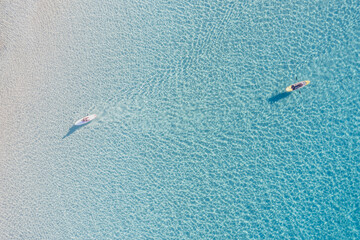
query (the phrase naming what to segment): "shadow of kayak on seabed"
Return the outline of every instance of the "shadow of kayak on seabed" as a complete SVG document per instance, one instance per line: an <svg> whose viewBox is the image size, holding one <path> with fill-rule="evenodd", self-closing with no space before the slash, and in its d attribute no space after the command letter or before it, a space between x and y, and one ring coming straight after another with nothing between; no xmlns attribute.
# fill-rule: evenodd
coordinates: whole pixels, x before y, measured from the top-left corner
<svg viewBox="0 0 360 240"><path fill-rule="evenodd" d="M82 125L78 125L80 126L77 125L73 125L70 129L69 127L68 133L61 139L64 139L72 134L77 130L84 126L88 125L90 122L86 123Z"/></svg>
<svg viewBox="0 0 360 240"><path fill-rule="evenodd" d="M269 98L268 100L270 103L274 103L289 96L292 92L283 92L281 93L280 93L276 95Z"/></svg>

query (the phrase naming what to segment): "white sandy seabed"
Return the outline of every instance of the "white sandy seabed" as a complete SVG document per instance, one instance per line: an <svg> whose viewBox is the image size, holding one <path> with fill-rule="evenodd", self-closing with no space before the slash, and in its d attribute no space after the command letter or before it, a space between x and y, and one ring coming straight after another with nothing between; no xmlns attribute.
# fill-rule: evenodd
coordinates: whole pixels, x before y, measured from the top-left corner
<svg viewBox="0 0 360 240"><path fill-rule="evenodd" d="M50 124L60 117L65 113L57 111L62 107L50 109L48 104L61 106L71 100L64 94L54 94L66 86L67 80L61 78L64 70L69 62L62 58L65 54L61 53L68 48L71 36L69 13L71 6L70 1L64 0L49 1L43 0L2 0L0 6L0 130L0 239L35 239L40 236L54 238L57 232L62 232L59 228L66 227L51 220L57 212L50 212L58 202L56 186L50 186L57 181L48 184L51 173L40 171L50 167L46 162L36 159L46 147L46 143L42 139L46 132L53 131ZM62 129L62 135L67 129Z"/></svg>

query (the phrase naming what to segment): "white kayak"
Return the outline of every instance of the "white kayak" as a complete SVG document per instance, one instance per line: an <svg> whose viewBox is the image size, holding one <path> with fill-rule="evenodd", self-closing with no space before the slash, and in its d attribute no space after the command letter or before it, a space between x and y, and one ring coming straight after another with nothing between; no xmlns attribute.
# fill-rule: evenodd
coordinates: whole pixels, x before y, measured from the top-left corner
<svg viewBox="0 0 360 240"><path fill-rule="evenodd" d="M97 117L96 114L92 114L92 115L87 116L83 118L82 118L75 122L75 125L79 126L87 123L91 121Z"/></svg>

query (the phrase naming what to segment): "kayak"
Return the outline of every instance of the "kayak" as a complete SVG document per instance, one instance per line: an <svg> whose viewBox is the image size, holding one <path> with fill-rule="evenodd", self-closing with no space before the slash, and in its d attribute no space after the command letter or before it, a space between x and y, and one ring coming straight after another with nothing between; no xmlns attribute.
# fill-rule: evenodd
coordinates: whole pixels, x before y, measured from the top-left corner
<svg viewBox="0 0 360 240"><path fill-rule="evenodd" d="M79 126L87 123L91 121L97 117L96 114L92 114L94 115L85 116L87 117L82 118L75 122L75 125Z"/></svg>
<svg viewBox="0 0 360 240"><path fill-rule="evenodd" d="M286 89L286 91L289 92L299 89L309 84L311 82L309 81L301 81L303 82L299 82L289 86Z"/></svg>

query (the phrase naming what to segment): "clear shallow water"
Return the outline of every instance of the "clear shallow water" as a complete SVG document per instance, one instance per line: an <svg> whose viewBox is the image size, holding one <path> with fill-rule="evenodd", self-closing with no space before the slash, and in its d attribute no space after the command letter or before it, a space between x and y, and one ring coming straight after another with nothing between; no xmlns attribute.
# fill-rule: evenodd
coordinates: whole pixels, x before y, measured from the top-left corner
<svg viewBox="0 0 360 240"><path fill-rule="evenodd" d="M355 239L359 237L359 101L359 4L355 2L340 3L336 1L308 2L299 1L286 3L257 1L239 2L167 2L135 3L131 1L93 2L69 4L54 28L36 32L40 37L30 39L33 44L43 43L42 58L35 51L33 59L41 63L22 68L14 77L7 71L1 76L10 78L10 91L15 92L17 80L30 75L23 90L29 98L0 92L12 115L21 117L24 121L0 119L7 127L1 134L6 141L1 150L5 160L2 172L1 230L1 238L28 239L214 239L259 239L284 238ZM310 80L311 84L298 93L283 94L285 87L295 82L295 75L299 80ZM88 113L96 113L100 118L86 126L73 130L72 123ZM10 56L14 48L8 47L2 54ZM17 108L11 108L14 98Z"/></svg>

